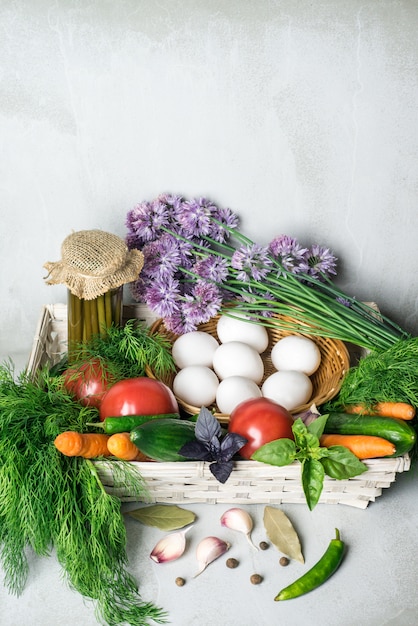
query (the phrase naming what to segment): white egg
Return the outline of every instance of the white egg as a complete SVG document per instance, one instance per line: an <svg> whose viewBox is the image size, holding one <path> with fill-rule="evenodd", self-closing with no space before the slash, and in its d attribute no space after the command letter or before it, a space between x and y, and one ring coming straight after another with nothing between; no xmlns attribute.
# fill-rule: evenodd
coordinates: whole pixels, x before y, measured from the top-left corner
<svg viewBox="0 0 418 626"><path fill-rule="evenodd" d="M219 384L219 380L213 370L205 366L199 365L192 365L179 370L173 381L173 390L175 395L184 402L195 407L208 406L214 403L216 398L216 392Z"/></svg>
<svg viewBox="0 0 418 626"><path fill-rule="evenodd" d="M249 321L247 316L239 312L233 312L235 317L231 317L225 314L220 317L217 324L217 331L218 337L221 343L225 343L233 341L237 341L245 343L252 346L260 353L264 352L268 346L269 338L266 328L259 324ZM237 316L241 319L236 319Z"/></svg>
<svg viewBox="0 0 418 626"><path fill-rule="evenodd" d="M233 341L220 345L214 353L213 362L213 367L216 373L221 380L231 376L242 376L250 379L259 384L264 376L264 365L260 355L255 348L245 343Z"/></svg>
<svg viewBox="0 0 418 626"><path fill-rule="evenodd" d="M208 333L201 331L191 331L180 336L175 340L172 346L172 354L174 361L178 368L183 368L192 365L202 365L212 367L213 355L219 344L215 337Z"/></svg>
<svg viewBox="0 0 418 626"><path fill-rule="evenodd" d="M219 385L216 394L216 403L218 408L221 413L230 414L235 407L242 402L254 398L261 397L261 389L253 380L240 376L232 376L222 380Z"/></svg>
<svg viewBox="0 0 418 626"><path fill-rule="evenodd" d="M281 370L270 375L264 382L261 389L264 397L271 399L290 411L308 402L312 395L313 389L311 380L307 375L299 371Z"/></svg>
<svg viewBox="0 0 418 626"><path fill-rule="evenodd" d="M296 335L289 335L279 340L273 347L271 351L271 359L274 366L277 370L295 370L303 372L309 376L317 370L321 361L321 353L316 343L309 338Z"/></svg>

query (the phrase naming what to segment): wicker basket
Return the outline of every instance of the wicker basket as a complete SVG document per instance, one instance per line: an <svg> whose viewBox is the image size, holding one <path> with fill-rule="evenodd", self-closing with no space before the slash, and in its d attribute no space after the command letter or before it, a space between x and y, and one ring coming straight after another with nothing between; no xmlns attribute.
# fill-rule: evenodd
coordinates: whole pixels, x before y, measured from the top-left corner
<svg viewBox="0 0 418 626"><path fill-rule="evenodd" d="M306 503L300 479L300 464L296 462L284 467L276 467L253 461L235 461L233 471L225 484L219 483L212 474L206 462L161 463L133 462L132 466L140 474L146 485L149 493L148 502L176 504L205 503L261 504ZM396 474L409 470L411 458L406 453L403 457L366 460L368 471L348 480L337 480L326 477L319 503L326 504L344 504L364 509L395 481ZM38 369L45 365L57 363L67 351L67 308L64 304L45 305L40 317L27 367L28 373L35 376ZM117 485L112 468L117 461L95 462L98 473L107 492L119 497L123 501L134 501L138 498L130 493L126 486ZM156 318L144 305L125 305L123 312L124 319L137 318L150 326L156 322Z"/></svg>
<svg viewBox="0 0 418 626"><path fill-rule="evenodd" d="M293 409L291 413L295 414L305 411L313 404L319 406L332 398L338 393L344 376L350 365L350 358L347 348L342 341L321 337L310 337L318 346L321 356L321 362L319 368L310 377L313 388L312 396L308 402ZM309 336L299 332L287 330L281 326L281 319L298 325L298 322L287 317L277 315L271 319L278 325L273 328L267 328L269 343L265 352L261 355L264 366L264 375L261 385L269 375L276 371L271 361L270 355L272 347L282 338L289 335ZM166 329L163 320L159 319L151 327L151 332L163 333L172 344L178 336ZM198 330L208 333L219 341L217 333L217 323L220 316L218 315L205 324L199 325ZM198 413L200 408L186 403L176 395L177 401L186 413L193 415ZM226 424L229 420L229 415L220 412L215 404L209 407L220 422ZM175 373L171 373L160 380L172 388ZM151 368L147 368L147 376L156 378Z"/></svg>
<svg viewBox="0 0 418 626"><path fill-rule="evenodd" d="M213 504L272 504L277 505L285 503L307 504L300 478L301 471L299 461L285 467L276 467L254 461L235 461L233 471L224 485L218 482L211 473L208 463L199 461L162 463L133 462L132 464L145 481L149 492L149 502L180 504L204 503ZM395 481L397 472L407 471L411 465L409 455L395 458L364 460L369 470L356 477L346 480L337 480L325 477L320 500L320 504L345 504L357 508L364 509ZM116 484L115 477L108 464L95 463L101 480L107 492L118 497L123 501L136 501L137 497L132 496L126 487Z"/></svg>

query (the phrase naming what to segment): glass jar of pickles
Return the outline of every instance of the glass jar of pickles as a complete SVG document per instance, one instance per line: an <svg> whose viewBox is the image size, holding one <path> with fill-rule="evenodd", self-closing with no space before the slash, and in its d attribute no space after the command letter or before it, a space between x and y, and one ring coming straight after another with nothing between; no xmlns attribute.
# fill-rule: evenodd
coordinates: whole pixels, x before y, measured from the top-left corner
<svg viewBox="0 0 418 626"><path fill-rule="evenodd" d="M76 296L68 289L67 294L68 330L68 343L69 347L89 340L94 335L105 335L109 327L113 325L120 326L122 318L123 290L123 285L117 288L109 290L104 294L89 300Z"/></svg>
<svg viewBox="0 0 418 626"><path fill-rule="evenodd" d="M63 242L61 247L62 259L57 262L47 262L44 266L49 272L45 280L47 284L65 284L67 288L68 330L68 350L70 362L72 351L78 350L83 342L87 342L93 335L105 335L109 326L122 324L123 285L137 279L143 265L143 253L136 249L129 250L124 241L116 235L99 230L87 230L72 233Z"/></svg>

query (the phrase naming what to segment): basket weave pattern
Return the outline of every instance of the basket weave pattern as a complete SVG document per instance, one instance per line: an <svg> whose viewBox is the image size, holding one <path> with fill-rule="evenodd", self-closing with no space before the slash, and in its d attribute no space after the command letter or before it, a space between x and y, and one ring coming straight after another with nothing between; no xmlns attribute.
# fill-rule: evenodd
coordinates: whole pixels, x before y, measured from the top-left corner
<svg viewBox="0 0 418 626"><path fill-rule="evenodd" d="M233 471L225 484L219 483L211 473L207 462L152 463L142 462L130 463L145 482L149 495L147 502L155 502L171 504L192 503L263 504L306 503L300 479L300 464L296 462L284 467L277 467L253 461L235 461ZM320 503L327 504L343 504L364 509L395 481L397 474L410 469L410 458L407 454L402 457L365 460L368 470L359 476L346 480L337 480L325 477ZM67 350L67 307L62 304L44 306L37 327L27 368L28 374L34 377L43 365L57 363ZM98 474L107 492L126 502L138 500L126 486L118 484L110 467L118 461L112 461L105 464L94 461ZM123 319L139 319L150 326L158 322L150 310L142 305L124 305Z"/></svg>
<svg viewBox="0 0 418 626"><path fill-rule="evenodd" d="M209 464L201 461L161 463L132 462L132 464L146 482L149 493L149 502L177 504L206 503L211 504L223 503L228 504L275 504L290 503L307 505L300 478L300 464L296 462L284 467L276 467L253 461L235 461L233 471L225 484L219 483L210 472ZM362 509L382 494L382 488L388 488L395 480L397 472L408 471L410 464L409 456L381 459L372 459L364 461L368 468L363 474L348 480L337 480L325 477L320 500L321 504L344 504ZM130 495L126 487L116 484L109 466L96 461L96 467L101 480L108 492L124 501L135 501L137 498Z"/></svg>
<svg viewBox="0 0 418 626"><path fill-rule="evenodd" d="M308 402L293 409L291 413L296 414L307 410L313 403L319 406L334 397L339 390L344 376L350 365L350 358L347 348L342 341L321 337L309 337L319 348L321 355L321 364L315 373L310 376L313 387L313 394ZM280 319L294 320L280 316L276 316L272 319L278 324L273 328L267 328L269 343L265 352L261 355L264 365L264 375L261 385L269 375L276 371L271 361L270 355L272 347L282 338L289 335L298 335L307 336L300 332L289 331L280 326ZM178 336L167 330L162 319L158 319L151 327L151 332L164 334L172 345ZM198 330L209 333L219 341L216 329L218 320L220 316L218 315L205 324L199 325ZM192 415L198 413L200 408L189 404L177 397L178 404L188 413ZM220 412L215 404L209 407L220 422L225 423L229 422L229 416ZM172 388L175 373L171 373L160 380ZM147 375L151 377L156 378L151 368L147 367Z"/></svg>

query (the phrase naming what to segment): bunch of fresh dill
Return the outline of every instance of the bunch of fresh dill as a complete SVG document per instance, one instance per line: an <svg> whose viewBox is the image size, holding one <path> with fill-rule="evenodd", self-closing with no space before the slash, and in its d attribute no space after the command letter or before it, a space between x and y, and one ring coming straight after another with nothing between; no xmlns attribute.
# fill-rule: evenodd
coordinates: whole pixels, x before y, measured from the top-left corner
<svg viewBox="0 0 418 626"><path fill-rule="evenodd" d="M351 368L344 377L340 391L337 397L322 408L325 410L341 410L346 405L358 403L372 405L378 402L392 401L410 403L413 407L418 407L418 338L414 337L408 339L400 340L385 350L381 350L372 352L360 360L356 366Z"/></svg>
<svg viewBox="0 0 418 626"><path fill-rule="evenodd" d="M71 587L85 597L94 601L98 620L108 624L128 623L135 626L147 626L151 621L165 623L165 614L161 609L142 600L135 579L127 570L126 532L119 500L105 492L91 461L75 457L66 457L60 454L53 443L56 436L65 430L75 430L83 432L95 409L78 405L61 389L60 380L42 371L35 382L22 373L16 380L9 366L5 365L0 367L0 556L6 584L10 592L19 595L25 586L28 573L26 550L30 547L36 555L47 556L54 550ZM128 463L119 465L119 479L129 486L130 492L143 496L146 490L139 477L133 474Z"/></svg>
<svg viewBox="0 0 418 626"><path fill-rule="evenodd" d="M100 358L106 365L108 370L116 380L144 376L146 371L146 366L150 366L157 377L163 377L169 373L175 371L175 366L171 351L171 343L166 336L158 332L153 333L145 324L129 318L123 326L111 325L105 334L92 335L89 340L75 345L72 351L72 365L85 362L90 359ZM63 365L66 366L66 358Z"/></svg>

